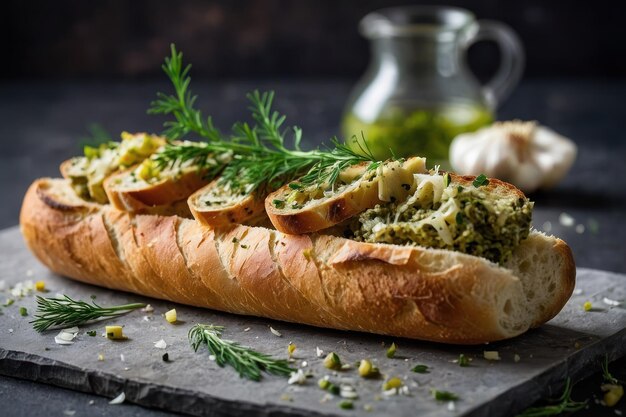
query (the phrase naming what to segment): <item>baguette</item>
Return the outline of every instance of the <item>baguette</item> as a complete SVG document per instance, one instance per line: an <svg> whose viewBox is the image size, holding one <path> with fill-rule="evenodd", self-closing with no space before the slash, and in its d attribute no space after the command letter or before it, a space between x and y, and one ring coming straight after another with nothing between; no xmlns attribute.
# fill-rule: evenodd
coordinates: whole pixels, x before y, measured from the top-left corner
<svg viewBox="0 0 626 417"><path fill-rule="evenodd" d="M267 228L238 225L217 229L204 228L199 222L172 215L139 214L118 211L112 206L86 202L75 195L67 180L43 178L34 182L26 193L20 216L21 229L28 247L51 271L88 283L200 307L337 329L351 330L455 344L477 344L514 337L549 320L561 310L574 289L575 268L571 251L562 240L533 230L515 249L503 267L482 258L448 250L361 242L323 234L291 235Z"/></svg>

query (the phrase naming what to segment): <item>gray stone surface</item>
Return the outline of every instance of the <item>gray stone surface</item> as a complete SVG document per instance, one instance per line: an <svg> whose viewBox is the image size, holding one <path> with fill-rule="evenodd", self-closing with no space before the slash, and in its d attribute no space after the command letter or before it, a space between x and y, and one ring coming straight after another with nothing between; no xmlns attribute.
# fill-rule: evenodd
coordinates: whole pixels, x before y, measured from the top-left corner
<svg viewBox="0 0 626 417"><path fill-rule="evenodd" d="M387 359L382 343L389 344L392 338L364 334L334 331L196 309L85 285L53 275L37 262L24 247L17 227L0 233L0 279L7 287L28 279L45 281L51 296L61 292L84 300L95 294L98 302L104 305L145 300L155 306L155 312L147 322L142 312L134 312L113 321L124 326L128 341L114 342L102 337L104 322L83 326L74 345L60 346L54 343L55 330L38 335L28 323L35 310L34 296L27 297L4 309L0 320L0 373L109 397L125 392L129 402L196 415L258 415L267 416L296 415L373 415L362 410L369 403L377 415L411 416L466 415L510 416L548 393L548 387L558 388L566 376L581 377L596 370L598 361L606 354L613 360L626 354L626 310L620 307L609 307L601 301L605 297L617 300L626 300L625 276L579 268L577 288L583 292L573 297L563 311L550 323L515 339L486 346L451 346L400 339L395 341L399 346L397 359ZM295 366L307 362L305 369L316 375L303 386L289 386L284 378L267 376L259 383L239 378L231 368L219 368L204 351L196 354L188 347L186 332L196 322L226 325L225 336L267 353L285 358L288 341L297 345ZM338 353L344 362L351 363L366 357L374 360L384 374L404 378L411 395L378 400L382 380L361 380L354 369L331 375L314 354L316 347ZM338 409L339 397L321 403L324 393L316 385L316 379L329 373L332 379L353 378L360 397L355 403L356 410L346 411ZM456 392L461 398L450 412L447 403L439 403L431 398L430 388ZM175 306L182 324L168 324L160 314ZM452 362L461 352L473 359L471 367L462 368ZM502 361L487 362L482 356L484 349L499 351ZM430 365L432 373L416 374L409 371L417 363ZM583 312L582 303L591 300L596 308L593 312ZM165 351L153 347L160 338L169 344ZM29 317L21 317L18 312L20 305L28 309ZM274 336L269 329L270 325L282 333L282 337ZM172 362L165 363L160 359L166 350ZM99 332L95 338L84 333L92 328ZM0 296L0 300L10 296L6 290ZM98 354L104 354L104 361L98 361ZM516 354L522 359L518 362L513 361Z"/></svg>

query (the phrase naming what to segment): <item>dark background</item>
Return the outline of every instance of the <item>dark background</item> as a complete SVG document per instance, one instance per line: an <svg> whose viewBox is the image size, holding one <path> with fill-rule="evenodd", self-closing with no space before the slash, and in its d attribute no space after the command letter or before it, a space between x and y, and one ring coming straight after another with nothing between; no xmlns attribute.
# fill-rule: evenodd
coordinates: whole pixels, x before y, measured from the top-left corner
<svg viewBox="0 0 626 417"><path fill-rule="evenodd" d="M4 65L0 66L0 76L6 78L126 78L135 80L160 76L159 67L170 43L175 42L194 66L194 76L205 78L270 77L322 77L355 78L363 71L368 59L367 42L357 34L357 22L368 12L381 7L411 4L450 4L470 9L481 19L497 19L510 25L521 37L527 52L526 77L620 77L626 74L626 1L479 0L451 1L314 0L184 1L150 0L75 0L37 1L4 1L0 19L4 37ZM496 48L492 46L477 46L471 54L472 65L483 76L494 69Z"/></svg>

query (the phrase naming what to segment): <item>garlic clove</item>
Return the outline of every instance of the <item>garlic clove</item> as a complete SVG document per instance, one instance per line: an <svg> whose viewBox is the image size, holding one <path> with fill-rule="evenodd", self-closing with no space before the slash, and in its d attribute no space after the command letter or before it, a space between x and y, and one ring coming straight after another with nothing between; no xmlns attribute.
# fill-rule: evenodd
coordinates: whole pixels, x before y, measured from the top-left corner
<svg viewBox="0 0 626 417"><path fill-rule="evenodd" d="M461 134L454 139L450 148L450 163L457 173L465 175L476 175L483 174L510 182L526 192L531 192L539 188L547 188L556 185L570 169L576 157L576 146L572 141L543 126L539 126L534 122L510 121L512 122L499 122L472 133Z"/></svg>

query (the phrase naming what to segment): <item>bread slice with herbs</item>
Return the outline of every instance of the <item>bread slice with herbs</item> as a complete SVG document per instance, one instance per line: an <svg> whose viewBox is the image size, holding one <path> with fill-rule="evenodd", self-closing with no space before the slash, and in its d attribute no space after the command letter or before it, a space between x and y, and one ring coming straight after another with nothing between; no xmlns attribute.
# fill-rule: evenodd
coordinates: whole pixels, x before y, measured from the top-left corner
<svg viewBox="0 0 626 417"><path fill-rule="evenodd" d="M232 189L229 184L222 184L218 178L191 195L187 201L192 214L199 223L212 227L221 227L234 224L242 224L247 222L260 216L264 217L264 197L258 192L251 193L244 189Z"/></svg>
<svg viewBox="0 0 626 417"><path fill-rule="evenodd" d="M380 203L405 199L413 189L413 174L426 172L425 158L414 157L406 159L394 160L377 163L364 162L342 171L333 183L302 185L295 181L282 187L268 196L265 201L265 209L276 229L284 233L295 234L311 233L331 227L355 215Z"/></svg>
<svg viewBox="0 0 626 417"><path fill-rule="evenodd" d="M104 185L106 193L110 202L116 209L131 212L139 212L151 207L170 204L180 200L186 200L190 194L208 183L204 173L194 166L181 167L156 174L145 175L146 170L150 170L146 166L154 164L148 160L141 164L126 171L115 174L106 179Z"/></svg>
<svg viewBox="0 0 626 417"><path fill-rule="evenodd" d="M108 200L103 183L108 176L120 170L124 170L136 164L140 163L154 153L165 144L165 139L161 137L144 133L131 134L127 132L121 132L122 142L108 142L95 146L84 146L84 155L72 158L63 162L60 167L60 171L63 177L70 180L75 191L81 198L102 204L106 204Z"/></svg>

